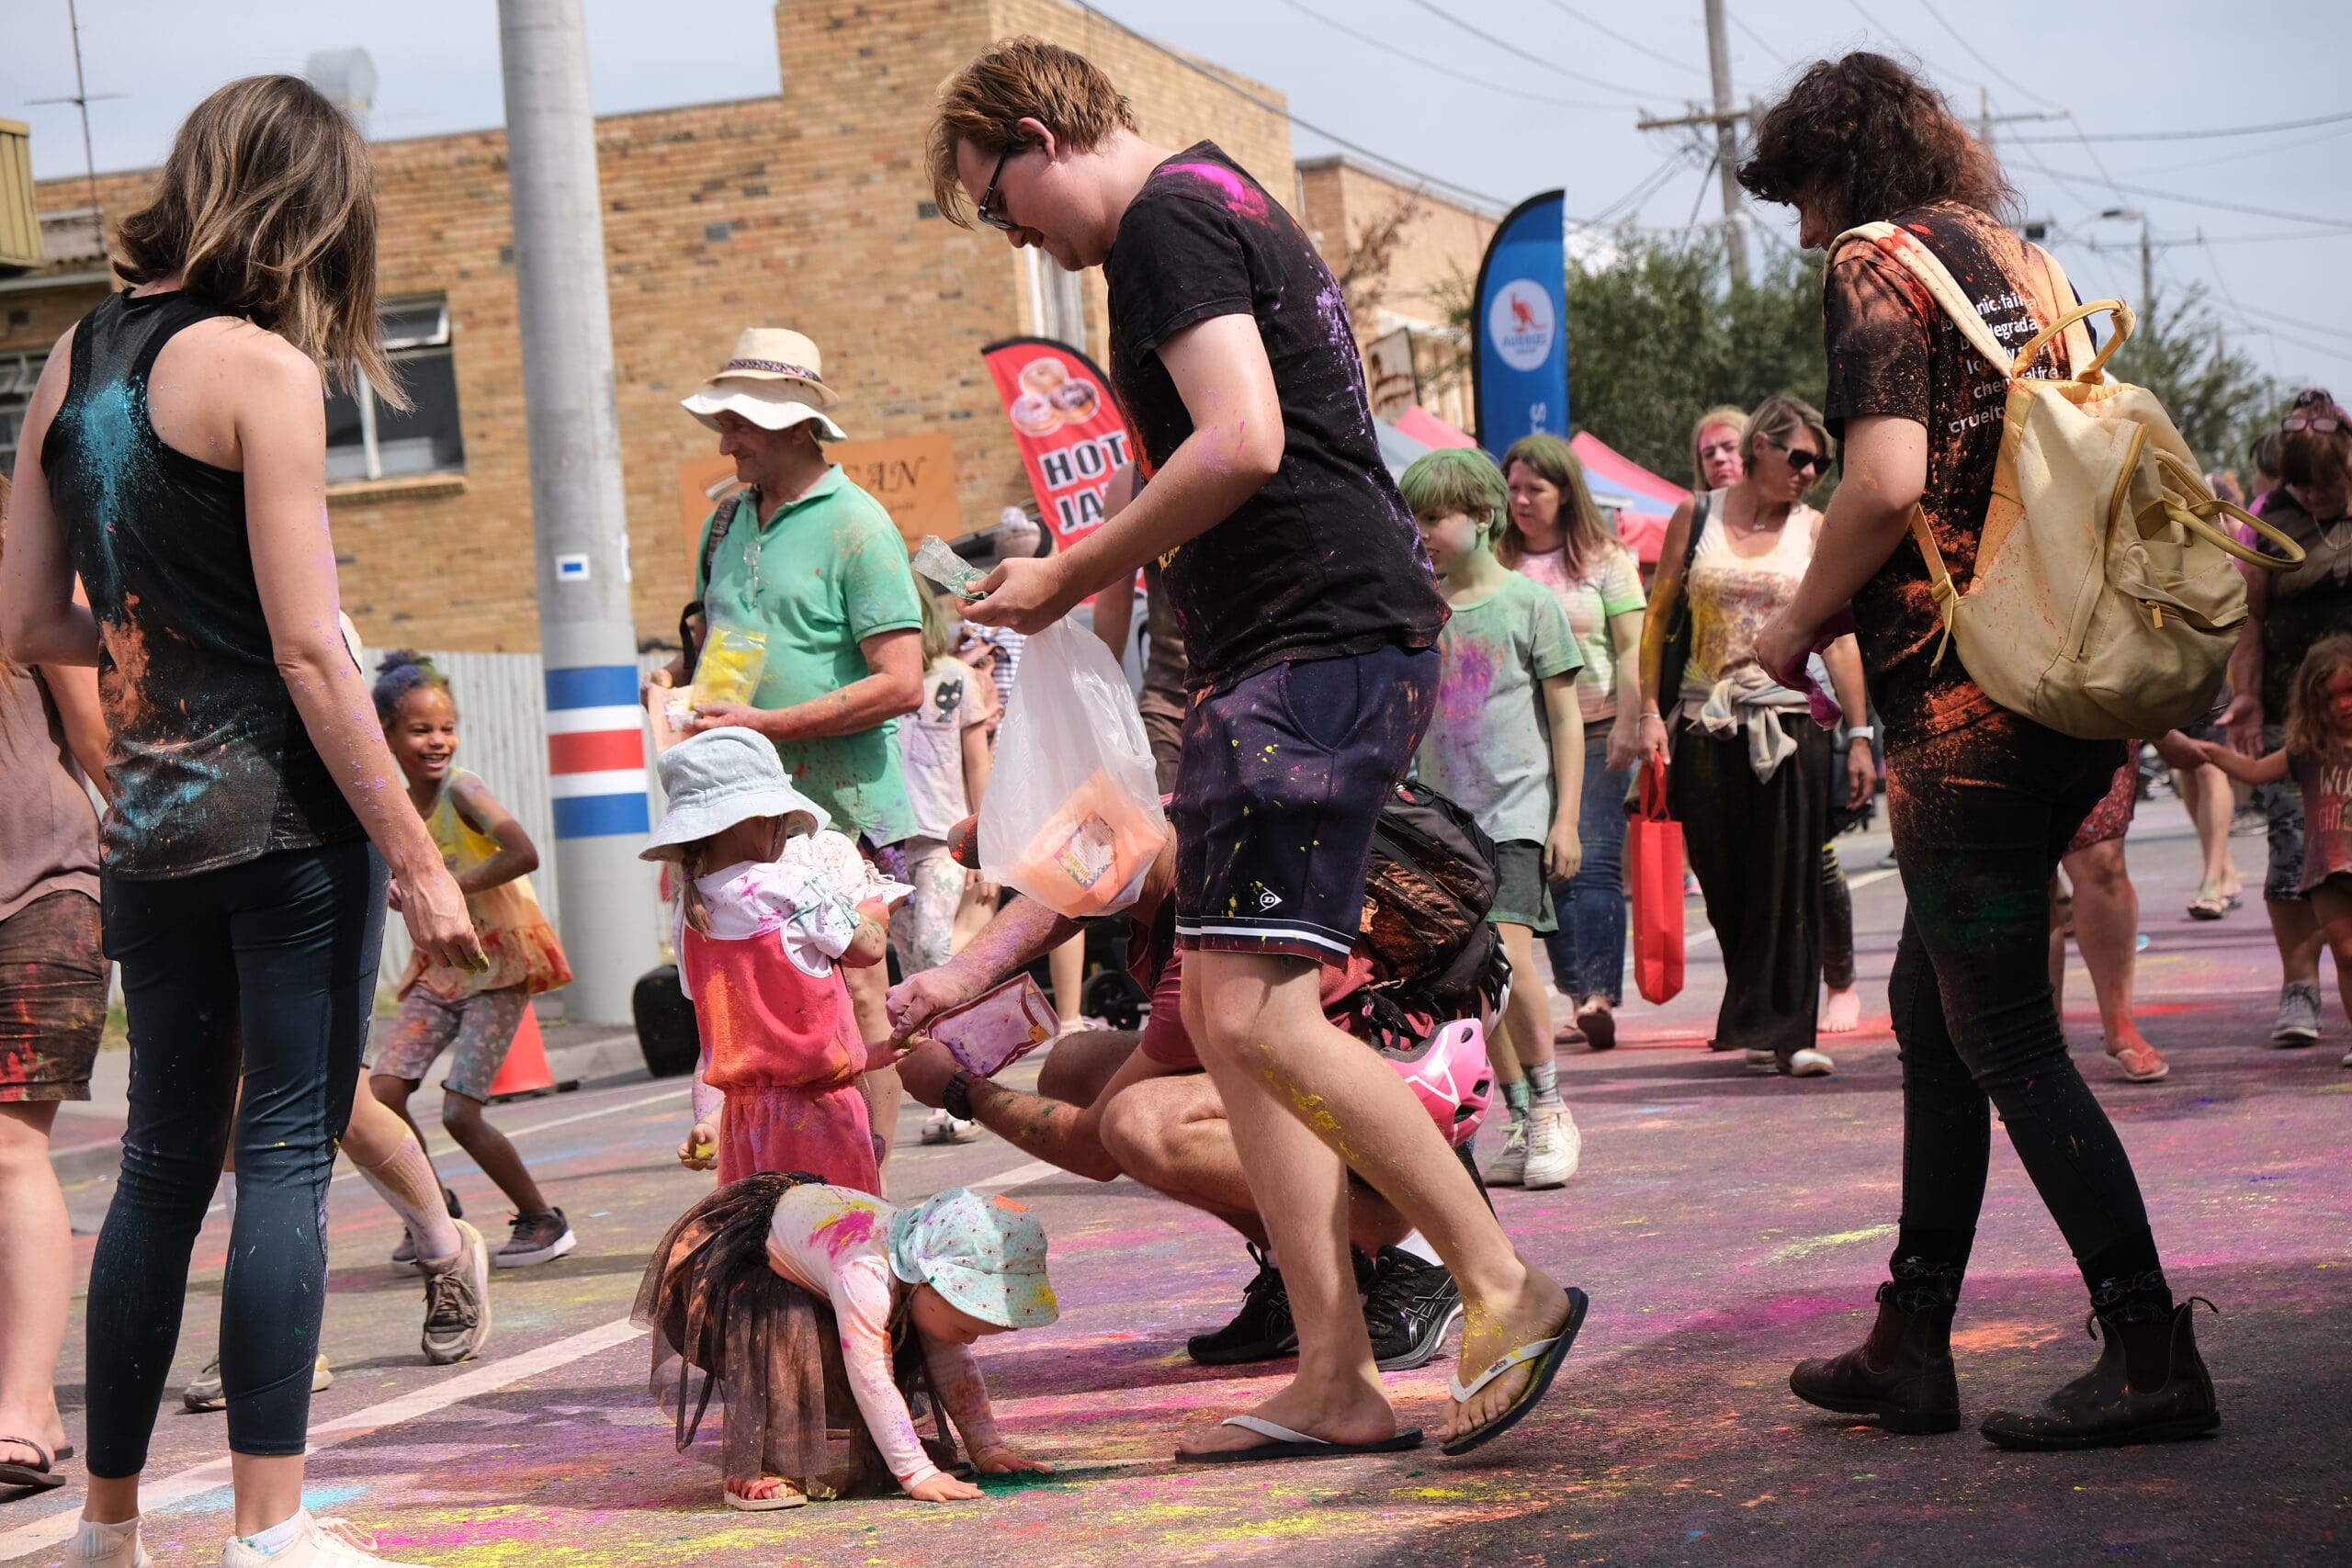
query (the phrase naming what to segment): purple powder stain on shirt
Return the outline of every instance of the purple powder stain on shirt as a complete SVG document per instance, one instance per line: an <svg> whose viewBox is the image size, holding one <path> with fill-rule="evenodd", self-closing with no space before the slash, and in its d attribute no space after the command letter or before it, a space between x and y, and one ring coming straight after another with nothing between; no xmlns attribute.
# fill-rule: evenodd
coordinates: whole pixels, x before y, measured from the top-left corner
<svg viewBox="0 0 2352 1568"><path fill-rule="evenodd" d="M1223 195L1229 209L1254 221L1264 222L1269 215L1266 197L1263 192L1233 169L1211 163L1171 164L1165 165L1170 173L1187 175L1216 187Z"/></svg>

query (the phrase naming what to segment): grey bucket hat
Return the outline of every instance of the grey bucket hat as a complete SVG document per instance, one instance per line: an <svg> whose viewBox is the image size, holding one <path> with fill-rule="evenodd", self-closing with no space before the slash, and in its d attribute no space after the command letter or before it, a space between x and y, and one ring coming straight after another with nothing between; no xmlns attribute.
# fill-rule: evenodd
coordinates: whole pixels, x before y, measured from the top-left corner
<svg viewBox="0 0 2352 1568"><path fill-rule="evenodd" d="M642 860L679 862L684 845L707 839L745 819L768 817L804 818L806 822L789 825L788 832L816 832L830 825L830 813L793 787L770 740L748 728L729 726L699 732L677 743L658 759L657 769L668 808L639 856Z"/></svg>

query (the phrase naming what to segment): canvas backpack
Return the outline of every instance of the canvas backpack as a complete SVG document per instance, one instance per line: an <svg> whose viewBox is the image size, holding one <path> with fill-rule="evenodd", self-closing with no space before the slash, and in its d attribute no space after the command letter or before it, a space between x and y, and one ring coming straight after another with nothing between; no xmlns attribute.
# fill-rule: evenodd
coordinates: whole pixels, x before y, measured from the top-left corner
<svg viewBox="0 0 2352 1568"><path fill-rule="evenodd" d="M2133 312L2113 298L2079 304L2054 258L2029 246L2047 282L2050 322L2012 355L1983 321L1973 300L1917 235L1884 221L1849 229L1831 248L1861 239L1905 266L1938 301L1965 339L2007 379L2004 431L1972 581L1964 592L1953 584L1923 511L1915 506L1909 519L1945 629L1937 661L1956 643L1967 672L1995 703L2064 734L2087 739L2146 739L2192 723L2209 711L2247 612L2243 581L2231 557L2276 571L2290 569L2303 553L2272 527L2211 492L2194 457L2154 393L2105 377L2102 368L2133 330ZM2027 376L2041 350L2064 333L2079 370L2073 380ZM2289 553L2283 559L2250 551L2227 530L2227 518L2249 525ZM2094 356L2083 321L2102 312L2113 317L2114 335Z"/></svg>
<svg viewBox="0 0 2352 1568"><path fill-rule="evenodd" d="M1374 991L1404 1010L1443 1020L1472 1016L1500 1005L1510 982L1510 964L1487 917L1499 885L1493 842L1464 808L1428 786L1408 781L1395 786L1375 827L1361 929L1374 965Z"/></svg>

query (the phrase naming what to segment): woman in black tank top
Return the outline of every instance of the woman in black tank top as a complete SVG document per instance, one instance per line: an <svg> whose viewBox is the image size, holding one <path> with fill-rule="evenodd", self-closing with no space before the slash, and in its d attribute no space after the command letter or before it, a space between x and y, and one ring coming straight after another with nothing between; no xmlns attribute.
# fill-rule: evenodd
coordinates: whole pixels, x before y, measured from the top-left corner
<svg viewBox="0 0 2352 1568"><path fill-rule="evenodd" d="M480 961L462 897L403 793L342 629L325 513L322 359L392 387L376 336L373 180L364 143L340 113L298 78L232 82L202 103L180 130L151 205L124 220L118 239L132 292L110 296L71 332L51 358L28 412L0 589L0 636L17 660L97 666L110 735L100 882L106 952L121 964L131 1053L131 1094L120 1181L97 1245L89 1289L89 1488L77 1562L137 1562L138 1479L179 1330L189 1257L234 1130L239 1202L221 1304L221 1369L236 1473L236 1529L223 1563L311 1561L322 1539L300 1506L301 1466L326 1266L321 1222L372 1007L390 862L418 949L442 963Z"/></svg>

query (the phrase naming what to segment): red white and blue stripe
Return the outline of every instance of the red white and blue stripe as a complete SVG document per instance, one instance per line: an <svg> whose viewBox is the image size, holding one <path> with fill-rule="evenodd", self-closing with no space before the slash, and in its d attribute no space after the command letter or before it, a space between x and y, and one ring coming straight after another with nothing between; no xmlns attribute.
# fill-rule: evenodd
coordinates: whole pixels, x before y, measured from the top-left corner
<svg viewBox="0 0 2352 1568"><path fill-rule="evenodd" d="M650 829L638 671L632 665L549 669L545 672L550 780L555 836L559 839L647 834Z"/></svg>

